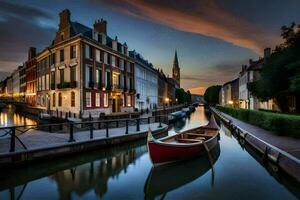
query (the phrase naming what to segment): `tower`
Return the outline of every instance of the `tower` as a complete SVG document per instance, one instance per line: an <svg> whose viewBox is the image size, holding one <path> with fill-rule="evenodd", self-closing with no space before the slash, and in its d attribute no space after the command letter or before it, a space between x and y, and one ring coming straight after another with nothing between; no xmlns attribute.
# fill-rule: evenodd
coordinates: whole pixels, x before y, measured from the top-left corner
<svg viewBox="0 0 300 200"><path fill-rule="evenodd" d="M173 63L173 67L172 70L173 74L172 76L175 81L177 86L178 86L179 89L180 87L180 68L178 63L177 50L175 50L175 54Z"/></svg>

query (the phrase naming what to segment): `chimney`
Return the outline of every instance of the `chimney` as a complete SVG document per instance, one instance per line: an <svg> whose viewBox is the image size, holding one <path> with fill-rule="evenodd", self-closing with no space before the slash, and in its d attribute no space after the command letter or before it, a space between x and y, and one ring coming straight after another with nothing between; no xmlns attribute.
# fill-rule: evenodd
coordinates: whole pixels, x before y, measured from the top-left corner
<svg viewBox="0 0 300 200"><path fill-rule="evenodd" d="M95 30L100 33L105 33L103 34L107 35L107 23L105 19L104 21L101 17L101 20L99 20L95 21L94 26L94 30Z"/></svg>
<svg viewBox="0 0 300 200"><path fill-rule="evenodd" d="M249 65L252 65L253 61L252 59L249 59Z"/></svg>
<svg viewBox="0 0 300 200"><path fill-rule="evenodd" d="M271 54L271 48L265 48L264 51L264 59L268 58Z"/></svg>
<svg viewBox="0 0 300 200"><path fill-rule="evenodd" d="M36 55L36 48L34 47L30 47L28 51L28 60L29 60L35 57Z"/></svg>
<svg viewBox="0 0 300 200"><path fill-rule="evenodd" d="M71 14L69 10L67 9L63 10L63 11L59 13L60 20L59 29L62 30L66 28L70 25L71 20L70 19Z"/></svg>

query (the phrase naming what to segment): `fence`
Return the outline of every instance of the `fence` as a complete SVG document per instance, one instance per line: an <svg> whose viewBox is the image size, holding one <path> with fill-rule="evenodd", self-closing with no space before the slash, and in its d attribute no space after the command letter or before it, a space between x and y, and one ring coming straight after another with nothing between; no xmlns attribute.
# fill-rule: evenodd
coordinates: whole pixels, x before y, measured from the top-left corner
<svg viewBox="0 0 300 200"><path fill-rule="evenodd" d="M46 131L51 133L52 132L65 134L69 134L69 138L68 142L75 142L74 133L84 131L89 131L89 139L94 139L94 131L104 129L105 131L105 137L108 138L110 137L110 128L125 128L124 135L130 134L132 132L139 132L141 129L141 125L144 124L159 123L158 128L162 128L162 123L168 124L168 117L165 115L158 115L156 116L148 117L144 118L140 118L132 119L132 118L112 120L94 120L82 122L73 122L50 124L28 125L18 126L0 127L0 131L3 132L0 138L6 136L10 135L10 139L9 152L16 152L16 142L17 140L26 151L27 149L26 145L25 145L18 136L32 130L41 130ZM129 128L133 128L133 130L129 130Z"/></svg>

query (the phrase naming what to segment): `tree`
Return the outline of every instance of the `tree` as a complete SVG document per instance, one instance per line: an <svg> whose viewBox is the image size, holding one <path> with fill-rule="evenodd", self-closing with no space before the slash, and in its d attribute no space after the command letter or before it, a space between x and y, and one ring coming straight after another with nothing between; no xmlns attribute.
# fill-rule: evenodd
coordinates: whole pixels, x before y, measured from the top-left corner
<svg viewBox="0 0 300 200"><path fill-rule="evenodd" d="M207 103L211 105L215 105L219 103L219 94L221 87L220 85L213 85L215 86L211 86L207 88L204 94L204 99Z"/></svg>
<svg viewBox="0 0 300 200"><path fill-rule="evenodd" d="M183 88L177 88L175 92L175 96L177 100L177 101L179 104L186 103L190 103L191 101L191 95L190 91L185 92Z"/></svg>
<svg viewBox="0 0 300 200"><path fill-rule="evenodd" d="M281 37L283 38L284 42L278 46L276 48L274 52L266 61L263 66L261 73L261 78L257 81L248 84L248 88L250 92L261 100L265 101L270 99L274 99L279 107L283 112L290 112L289 108L287 104L287 96L296 96L296 106L298 113L300 108L300 29L300 25L297 26L294 22L288 27L284 25L281 29Z"/></svg>

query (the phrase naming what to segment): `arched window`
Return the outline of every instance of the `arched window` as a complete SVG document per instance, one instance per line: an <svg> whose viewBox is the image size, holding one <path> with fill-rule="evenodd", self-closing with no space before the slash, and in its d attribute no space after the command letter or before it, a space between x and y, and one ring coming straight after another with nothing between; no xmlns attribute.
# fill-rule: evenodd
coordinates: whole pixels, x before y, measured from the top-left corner
<svg viewBox="0 0 300 200"><path fill-rule="evenodd" d="M62 95L63 94L59 93L58 98L58 106L61 107L62 105Z"/></svg>
<svg viewBox="0 0 300 200"><path fill-rule="evenodd" d="M55 107L56 107L56 95L57 94L53 93L52 102L52 106Z"/></svg>
<svg viewBox="0 0 300 200"><path fill-rule="evenodd" d="M71 94L71 107L75 107L75 92L72 91Z"/></svg>

